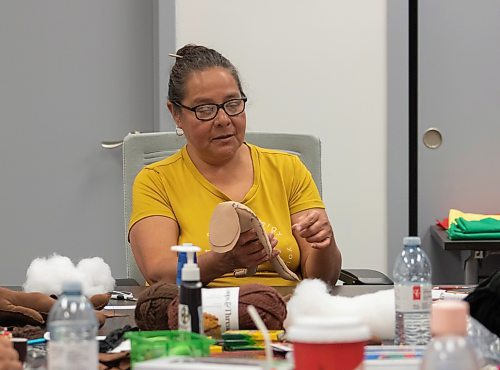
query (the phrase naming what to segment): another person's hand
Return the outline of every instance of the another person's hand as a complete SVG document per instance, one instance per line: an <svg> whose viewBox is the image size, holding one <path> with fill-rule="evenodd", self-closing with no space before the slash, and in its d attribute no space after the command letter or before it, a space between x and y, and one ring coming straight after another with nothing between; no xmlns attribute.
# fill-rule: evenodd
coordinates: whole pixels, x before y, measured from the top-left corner
<svg viewBox="0 0 500 370"><path fill-rule="evenodd" d="M312 248L321 249L329 247L333 239L333 231L331 225L325 212L321 212L315 209L311 209L302 215L298 221L292 226L292 230L296 232L310 244Z"/></svg>
<svg viewBox="0 0 500 370"><path fill-rule="evenodd" d="M22 370L23 366L19 359L17 351L14 349L12 344L9 339L4 337L0 337L0 370Z"/></svg>
<svg viewBox="0 0 500 370"><path fill-rule="evenodd" d="M278 242L273 233L267 234L273 251L270 257L267 250L259 240L256 231L252 229L251 230L241 233L239 239L233 249L227 253L230 258L234 268L252 268L269 260L270 258L278 255L279 251L274 248Z"/></svg>

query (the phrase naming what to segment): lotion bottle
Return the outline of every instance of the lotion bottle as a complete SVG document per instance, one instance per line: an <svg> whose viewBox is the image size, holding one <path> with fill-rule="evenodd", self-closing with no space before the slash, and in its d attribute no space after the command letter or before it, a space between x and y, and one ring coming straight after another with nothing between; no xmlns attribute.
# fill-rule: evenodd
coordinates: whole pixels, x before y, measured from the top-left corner
<svg viewBox="0 0 500 370"><path fill-rule="evenodd" d="M200 271L198 266L195 261L195 253L200 251L200 248L189 243L185 243L181 246L174 246L170 249L177 252L185 252L187 256L187 261L183 266L181 272L181 280L179 296L178 319L178 329L181 330L195 332L200 334L204 334L203 321L202 296L202 284L200 280Z"/></svg>

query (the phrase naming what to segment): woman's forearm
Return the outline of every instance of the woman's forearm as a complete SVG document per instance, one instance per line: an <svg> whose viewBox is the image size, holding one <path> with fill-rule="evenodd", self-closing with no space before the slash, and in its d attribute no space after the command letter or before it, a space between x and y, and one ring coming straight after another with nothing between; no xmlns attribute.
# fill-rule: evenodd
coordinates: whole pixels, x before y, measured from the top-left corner
<svg viewBox="0 0 500 370"><path fill-rule="evenodd" d="M170 258L162 258L160 255L153 260L151 259L146 261L139 259L136 256L136 261L144 277L149 284L153 284L159 281L162 281L171 283L175 283L176 277L177 261Z"/></svg>
<svg viewBox="0 0 500 370"><path fill-rule="evenodd" d="M224 254L220 254L209 251L205 253L198 254L197 259L197 263L200 270L200 281L204 284L208 284L213 280L233 270L228 264L228 261L225 261ZM160 259L158 257L156 261L151 261L144 266L144 275L149 284L152 284L159 281L163 281L172 283L176 283L177 269L177 259L166 258Z"/></svg>
<svg viewBox="0 0 500 370"><path fill-rule="evenodd" d="M341 254L334 242L329 247L322 249L312 249L306 259L304 266L304 278L319 278L333 285L336 283L339 277L341 268Z"/></svg>
<svg viewBox="0 0 500 370"><path fill-rule="evenodd" d="M203 253L198 256L198 264L200 271L201 280L203 284L207 284L219 277L229 272L233 271L232 263L230 262L227 254L222 254L211 251L206 251L208 252Z"/></svg>
<svg viewBox="0 0 500 370"><path fill-rule="evenodd" d="M301 254L301 267L304 278L319 278L331 284L335 284L340 274L341 264L341 254L336 244L333 230L325 210L320 208L301 211L296 213L291 216L292 226L292 230L300 248Z"/></svg>

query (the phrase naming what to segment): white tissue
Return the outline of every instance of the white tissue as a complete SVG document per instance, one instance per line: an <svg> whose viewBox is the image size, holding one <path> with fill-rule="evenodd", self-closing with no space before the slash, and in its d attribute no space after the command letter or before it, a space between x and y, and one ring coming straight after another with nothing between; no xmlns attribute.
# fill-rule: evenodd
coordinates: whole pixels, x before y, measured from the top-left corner
<svg viewBox="0 0 500 370"><path fill-rule="evenodd" d="M39 292L50 295L53 294L57 295L61 294L63 281L68 280L79 280L82 284L83 294L89 297L96 294L109 292L113 290L115 285L115 281L111 274L111 270L101 257L88 258L80 260L76 267L68 257L55 254L47 258L43 257L34 259L31 263L27 271L27 278L23 286L24 291L29 292Z"/></svg>
<svg viewBox="0 0 500 370"><path fill-rule="evenodd" d="M339 317L344 316L356 317L370 328L371 334L381 339L393 339L395 327L395 314L394 293L394 289L384 290L373 293L361 295L354 297L333 296L328 291L328 287L322 280L316 279L308 279L299 283L287 305L287 317L284 324L285 328L290 327L296 317L307 316Z"/></svg>

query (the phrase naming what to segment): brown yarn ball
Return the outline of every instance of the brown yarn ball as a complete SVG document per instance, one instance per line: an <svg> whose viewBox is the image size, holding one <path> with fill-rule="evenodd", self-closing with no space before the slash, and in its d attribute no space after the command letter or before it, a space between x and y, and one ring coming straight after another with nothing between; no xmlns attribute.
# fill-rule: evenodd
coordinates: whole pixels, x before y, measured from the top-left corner
<svg viewBox="0 0 500 370"><path fill-rule="evenodd" d="M171 329L168 325L169 319L167 310L172 300L178 296L179 288L174 284L160 281L147 288L139 295L135 311L135 317L136 325L142 330L167 330Z"/></svg>
<svg viewBox="0 0 500 370"><path fill-rule="evenodd" d="M279 330L283 329L283 323L287 315L286 304L284 300L275 288L259 284L248 284L240 286L239 292L239 300L238 304L239 330L248 330L257 329L247 310L249 305L253 305L256 309L266 326L270 330ZM168 325L170 329L178 329L178 297L175 297L170 303L168 309Z"/></svg>
<svg viewBox="0 0 500 370"><path fill-rule="evenodd" d="M167 310L168 314L168 325L171 330L177 330L178 328L178 315L179 295L172 300L168 306Z"/></svg>
<svg viewBox="0 0 500 370"><path fill-rule="evenodd" d="M12 331L12 336L15 337L20 338L35 339L43 337L45 330L44 330L39 326L25 325L27 326L19 327L14 327Z"/></svg>
<svg viewBox="0 0 500 370"><path fill-rule="evenodd" d="M256 309L266 326L270 330L279 330L283 329L283 323L287 314L286 303L280 294L275 288L259 284L248 284L240 287L239 296L239 329L246 330L257 329L250 316L247 311L248 305L253 305Z"/></svg>

